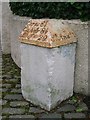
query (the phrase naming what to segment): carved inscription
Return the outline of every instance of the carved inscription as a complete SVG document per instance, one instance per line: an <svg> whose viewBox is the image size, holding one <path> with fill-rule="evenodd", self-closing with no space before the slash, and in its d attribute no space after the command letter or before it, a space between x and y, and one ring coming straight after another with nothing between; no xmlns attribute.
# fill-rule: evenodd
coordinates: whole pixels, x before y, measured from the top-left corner
<svg viewBox="0 0 90 120"><path fill-rule="evenodd" d="M27 35L27 38L30 40L34 40L45 41L47 38L47 31L48 33L47 25L47 21L36 22L32 21L34 22L30 21L24 30L24 34L22 31L22 35L25 35L23 36ZM27 28L27 29L26 30L26 28Z"/></svg>
<svg viewBox="0 0 90 120"><path fill-rule="evenodd" d="M52 37L52 41L56 41L59 40L60 41L65 40L69 40L71 38L71 34L63 34L59 33L61 34L54 34Z"/></svg>
<svg viewBox="0 0 90 120"><path fill-rule="evenodd" d="M45 20L45 19L43 20L30 20L29 22L24 29L21 34L21 36L20 36L23 42L30 43L31 41L31 44L40 45L40 46L49 47L55 47L56 44L56 46L60 45L70 43L76 40L74 38L75 36L73 31L68 28L70 27L62 27L62 30L60 27L60 32L58 28L59 26L56 27L56 25L55 25L55 29L52 21L51 23L49 20ZM57 24L58 23L54 23L56 24ZM38 42L35 42L36 41Z"/></svg>

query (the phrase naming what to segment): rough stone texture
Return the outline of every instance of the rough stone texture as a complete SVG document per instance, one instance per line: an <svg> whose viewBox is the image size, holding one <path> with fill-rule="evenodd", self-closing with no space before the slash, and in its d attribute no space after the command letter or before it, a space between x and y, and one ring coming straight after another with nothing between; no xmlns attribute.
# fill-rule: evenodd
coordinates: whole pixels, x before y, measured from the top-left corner
<svg viewBox="0 0 90 120"><path fill-rule="evenodd" d="M2 87L5 88L10 88L11 86L11 84L5 83L7 84L2 84Z"/></svg>
<svg viewBox="0 0 90 120"><path fill-rule="evenodd" d="M68 112L76 110L75 109L75 107L76 106L67 104L65 105L64 106L59 108L58 110L57 108L57 112Z"/></svg>
<svg viewBox="0 0 90 120"><path fill-rule="evenodd" d="M21 108L3 108L2 110L2 114L24 114L25 113L25 109Z"/></svg>
<svg viewBox="0 0 90 120"><path fill-rule="evenodd" d="M85 114L83 113L68 113L64 115L64 118L69 119L71 119L76 118L74 119L82 118L80 119L85 118L86 118Z"/></svg>
<svg viewBox="0 0 90 120"><path fill-rule="evenodd" d="M22 100L23 98L21 94L9 94L11 95L7 95L3 98L5 99L8 100L6 99L11 100Z"/></svg>
<svg viewBox="0 0 90 120"><path fill-rule="evenodd" d="M20 84L16 84L16 88L21 88L21 85Z"/></svg>
<svg viewBox="0 0 90 120"><path fill-rule="evenodd" d="M2 2L0 0L0 39L1 37L2 25ZM1 38L0 40L0 51L1 49Z"/></svg>
<svg viewBox="0 0 90 120"><path fill-rule="evenodd" d="M19 36L22 30L27 23L30 18L16 16L12 15L11 20L10 26L11 28L10 34L11 44L11 55L16 64L20 67L21 65L21 56L20 47Z"/></svg>
<svg viewBox="0 0 90 120"><path fill-rule="evenodd" d="M19 80L17 79L6 79L5 81L10 83L13 82L17 82Z"/></svg>
<svg viewBox="0 0 90 120"><path fill-rule="evenodd" d="M3 88L2 91L3 92L7 92L8 89L7 88Z"/></svg>
<svg viewBox="0 0 90 120"><path fill-rule="evenodd" d="M2 2L2 17L0 17L0 19L2 19L2 25L1 24L2 32L1 30L2 34L2 40L1 38L2 49L3 53L5 53L6 54L11 52L10 45L10 23L11 11L10 11L8 2ZM0 21L1 21L1 20L0 20Z"/></svg>
<svg viewBox="0 0 90 120"><path fill-rule="evenodd" d="M1 48L1 44L0 46L0 118L1 120L1 116L2 104L2 55Z"/></svg>
<svg viewBox="0 0 90 120"><path fill-rule="evenodd" d="M60 102L73 95L74 74L75 55L75 52L76 44L74 43L69 45L63 46L56 48L51 49L33 46L34 45L21 44L21 63L22 67L21 72L21 78L22 92L25 99L30 101L34 103L35 104L39 105L44 108L48 110L49 110L56 106L58 101L60 101Z"/></svg>
<svg viewBox="0 0 90 120"><path fill-rule="evenodd" d="M34 119L33 120L36 120L33 118L35 118L33 115L15 115L8 117L11 118L18 118L16 119L21 118L25 118L23 119L28 118L32 118Z"/></svg>
<svg viewBox="0 0 90 120"><path fill-rule="evenodd" d="M21 89L15 89L16 88L12 89L11 93L12 92L13 93L21 93Z"/></svg>
<svg viewBox="0 0 90 120"><path fill-rule="evenodd" d="M63 120L61 118L63 117L59 114L55 113L51 113L49 114L42 114L39 118L39 120L46 119L52 119L59 120Z"/></svg>
<svg viewBox="0 0 90 120"><path fill-rule="evenodd" d="M75 82L74 91L77 93L81 93L86 95L90 95L90 93L88 89L88 36L89 38L88 33L88 31L89 27L88 22L82 22L78 20L79 21L75 21L76 20L72 21L66 21L70 27L74 30L76 35L78 39L77 50L76 59L76 63L75 78Z"/></svg>
<svg viewBox="0 0 90 120"><path fill-rule="evenodd" d="M87 111L88 109L87 105L85 103L81 102L80 102L76 110L77 112L78 108L82 110L80 111Z"/></svg>
<svg viewBox="0 0 90 120"><path fill-rule="evenodd" d="M7 101L6 100L2 100L2 105L6 105Z"/></svg>
<svg viewBox="0 0 90 120"><path fill-rule="evenodd" d="M14 102L10 102L10 106L13 107L17 107L24 106L28 106L30 104L28 102L22 101L12 101Z"/></svg>
<svg viewBox="0 0 90 120"><path fill-rule="evenodd" d="M29 112L30 113L35 113L33 114L38 113L43 113L45 111L39 108L34 107L30 107Z"/></svg>

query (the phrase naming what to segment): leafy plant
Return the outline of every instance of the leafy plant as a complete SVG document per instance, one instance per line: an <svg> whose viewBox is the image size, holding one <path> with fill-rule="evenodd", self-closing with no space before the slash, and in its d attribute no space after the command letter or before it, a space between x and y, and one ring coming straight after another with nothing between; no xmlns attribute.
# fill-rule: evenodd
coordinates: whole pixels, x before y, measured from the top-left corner
<svg viewBox="0 0 90 120"><path fill-rule="evenodd" d="M82 112L83 111L81 107L80 109L79 106L76 110L76 112Z"/></svg>
<svg viewBox="0 0 90 120"><path fill-rule="evenodd" d="M82 19L80 20L85 21L90 20L90 16L89 12L90 6L89 2L77 2L71 1L73 2L10 2L10 7L13 13L13 14L21 16L25 16L35 18L35 19L38 18L38 19L41 18L49 18L64 19Z"/></svg>

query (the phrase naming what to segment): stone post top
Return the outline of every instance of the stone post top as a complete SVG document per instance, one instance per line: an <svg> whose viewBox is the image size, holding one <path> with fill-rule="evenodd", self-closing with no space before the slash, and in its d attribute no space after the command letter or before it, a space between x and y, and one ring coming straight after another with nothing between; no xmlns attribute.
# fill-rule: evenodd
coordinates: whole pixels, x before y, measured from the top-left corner
<svg viewBox="0 0 90 120"><path fill-rule="evenodd" d="M52 48L57 47L63 45L69 44L77 41L75 34L70 28L69 26L60 20L56 19L30 19L28 23L23 30L19 38L20 42L30 44L39 46L43 47Z"/></svg>

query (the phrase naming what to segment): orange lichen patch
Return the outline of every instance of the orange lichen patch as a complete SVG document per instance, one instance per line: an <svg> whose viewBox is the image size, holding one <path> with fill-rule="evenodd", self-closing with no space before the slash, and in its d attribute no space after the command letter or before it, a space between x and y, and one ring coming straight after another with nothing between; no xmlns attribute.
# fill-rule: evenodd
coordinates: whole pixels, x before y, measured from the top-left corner
<svg viewBox="0 0 90 120"><path fill-rule="evenodd" d="M56 47L63 45L65 45L71 43L78 41L77 40L74 33L68 26L63 24L60 20L50 19L32 19L32 21L31 19L27 25L26 25L19 38L21 42L29 44L36 45L38 46L51 48Z"/></svg>

